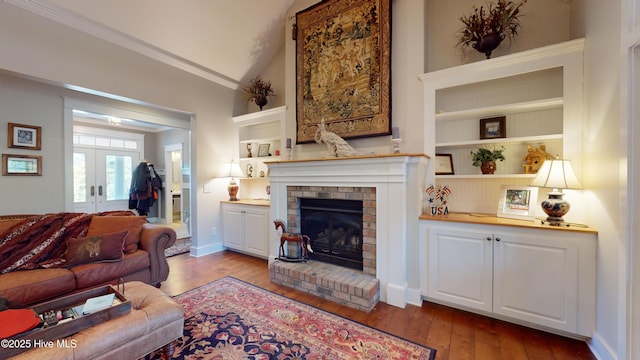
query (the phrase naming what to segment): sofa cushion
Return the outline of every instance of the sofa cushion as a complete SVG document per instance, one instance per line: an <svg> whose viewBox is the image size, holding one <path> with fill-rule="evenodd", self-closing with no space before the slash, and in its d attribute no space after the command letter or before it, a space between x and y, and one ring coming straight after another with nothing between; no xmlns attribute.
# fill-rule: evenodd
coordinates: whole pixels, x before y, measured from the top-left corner
<svg viewBox="0 0 640 360"><path fill-rule="evenodd" d="M22 307L29 304L37 303L56 296L71 292L76 289L76 281L73 273L67 269L59 268L53 268L49 269L36 269L32 270L16 271L0 275L0 297L7 298L9 307Z"/></svg>
<svg viewBox="0 0 640 360"><path fill-rule="evenodd" d="M113 233L93 235L82 238L72 238L67 241L67 249L64 256L65 260L65 266L69 267L85 263L94 262L119 261L124 257L123 248L124 242L127 235L127 230Z"/></svg>
<svg viewBox="0 0 640 360"><path fill-rule="evenodd" d="M2 233L19 223L23 221L23 219L9 219L3 220L5 219L0 219L0 233Z"/></svg>
<svg viewBox="0 0 640 360"><path fill-rule="evenodd" d="M93 216L87 233L87 236L109 233L119 230L128 230L128 234L125 240L124 249L124 253L134 253L138 248L138 243L143 224L146 223L146 216Z"/></svg>
<svg viewBox="0 0 640 360"><path fill-rule="evenodd" d="M121 261L112 263L90 263L76 266L69 269L74 273L78 288L85 288L105 283L136 272L149 267L150 265L149 252L142 250L138 250L131 254L126 254Z"/></svg>

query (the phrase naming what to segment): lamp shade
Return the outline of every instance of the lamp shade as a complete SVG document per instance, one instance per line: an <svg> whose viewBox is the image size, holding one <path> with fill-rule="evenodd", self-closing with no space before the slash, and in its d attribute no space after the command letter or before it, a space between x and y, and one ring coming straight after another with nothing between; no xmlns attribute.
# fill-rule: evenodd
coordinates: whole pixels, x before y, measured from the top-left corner
<svg viewBox="0 0 640 360"><path fill-rule="evenodd" d="M577 178L571 164L570 160L553 159L555 160L545 160L538 171L536 176L530 184L531 186L542 187L557 189L582 189L582 186L580 182Z"/></svg>
<svg viewBox="0 0 640 360"><path fill-rule="evenodd" d="M241 169L239 164L232 161L231 163L225 164L224 172L222 177L235 178L240 178L244 177L244 173Z"/></svg>

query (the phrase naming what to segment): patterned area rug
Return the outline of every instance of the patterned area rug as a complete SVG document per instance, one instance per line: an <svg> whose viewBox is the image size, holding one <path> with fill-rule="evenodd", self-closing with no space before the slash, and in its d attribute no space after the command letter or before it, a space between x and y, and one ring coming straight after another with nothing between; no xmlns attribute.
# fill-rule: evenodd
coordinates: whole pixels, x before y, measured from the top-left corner
<svg viewBox="0 0 640 360"><path fill-rule="evenodd" d="M176 301L185 307L185 320L184 335L177 343L174 359L404 359L435 359L435 350L416 344L324 311L286 298L231 277L226 277L174 297ZM146 357L153 359L162 359L160 352Z"/></svg>

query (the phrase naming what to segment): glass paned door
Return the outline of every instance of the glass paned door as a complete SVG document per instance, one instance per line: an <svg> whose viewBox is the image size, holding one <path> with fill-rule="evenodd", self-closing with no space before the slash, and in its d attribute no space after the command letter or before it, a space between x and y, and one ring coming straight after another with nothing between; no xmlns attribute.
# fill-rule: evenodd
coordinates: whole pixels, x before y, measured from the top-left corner
<svg viewBox="0 0 640 360"><path fill-rule="evenodd" d="M74 152L74 205L75 211L84 212L97 212L128 209L129 191L134 164L139 164L139 153L113 150L104 150L75 147Z"/></svg>

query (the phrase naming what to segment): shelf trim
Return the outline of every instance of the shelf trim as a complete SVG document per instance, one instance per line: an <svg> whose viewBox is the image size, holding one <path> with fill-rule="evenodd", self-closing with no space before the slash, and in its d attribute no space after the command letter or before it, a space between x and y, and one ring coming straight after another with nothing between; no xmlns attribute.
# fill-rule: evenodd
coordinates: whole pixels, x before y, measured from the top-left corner
<svg viewBox="0 0 640 360"><path fill-rule="evenodd" d="M525 137L501 138L495 139L477 140L459 141L439 143L435 144L435 148L452 147L463 147L476 145L493 144L515 143L538 142L556 140L563 140L563 134L552 134L550 135L529 136Z"/></svg>
<svg viewBox="0 0 640 360"><path fill-rule="evenodd" d="M436 121L446 121L472 119L479 116L500 115L511 114L521 112L528 112L532 111L559 108L563 106L564 101L562 97L556 97L547 99L529 101L509 104L462 110L448 112L438 113L435 114Z"/></svg>
<svg viewBox="0 0 640 360"><path fill-rule="evenodd" d="M270 156L264 156L260 157L256 156L250 157L242 157L238 159L241 161L249 161L258 159L262 162L269 161L279 161L281 158L282 157L277 155L274 155Z"/></svg>
<svg viewBox="0 0 640 360"><path fill-rule="evenodd" d="M270 137L268 138L254 138L250 139L240 140L239 141L240 144L257 143L268 143L266 142L272 143L279 142L282 140L278 137Z"/></svg>
<svg viewBox="0 0 640 360"><path fill-rule="evenodd" d="M464 174L460 175L436 175L435 178L438 179L490 179L511 178L513 179L518 178L534 178L536 174Z"/></svg>
<svg viewBox="0 0 640 360"><path fill-rule="evenodd" d="M235 116L232 117L233 122L239 126L245 126L257 123L271 122L280 121L284 121L286 106L281 106L279 107L265 110L247 114Z"/></svg>

